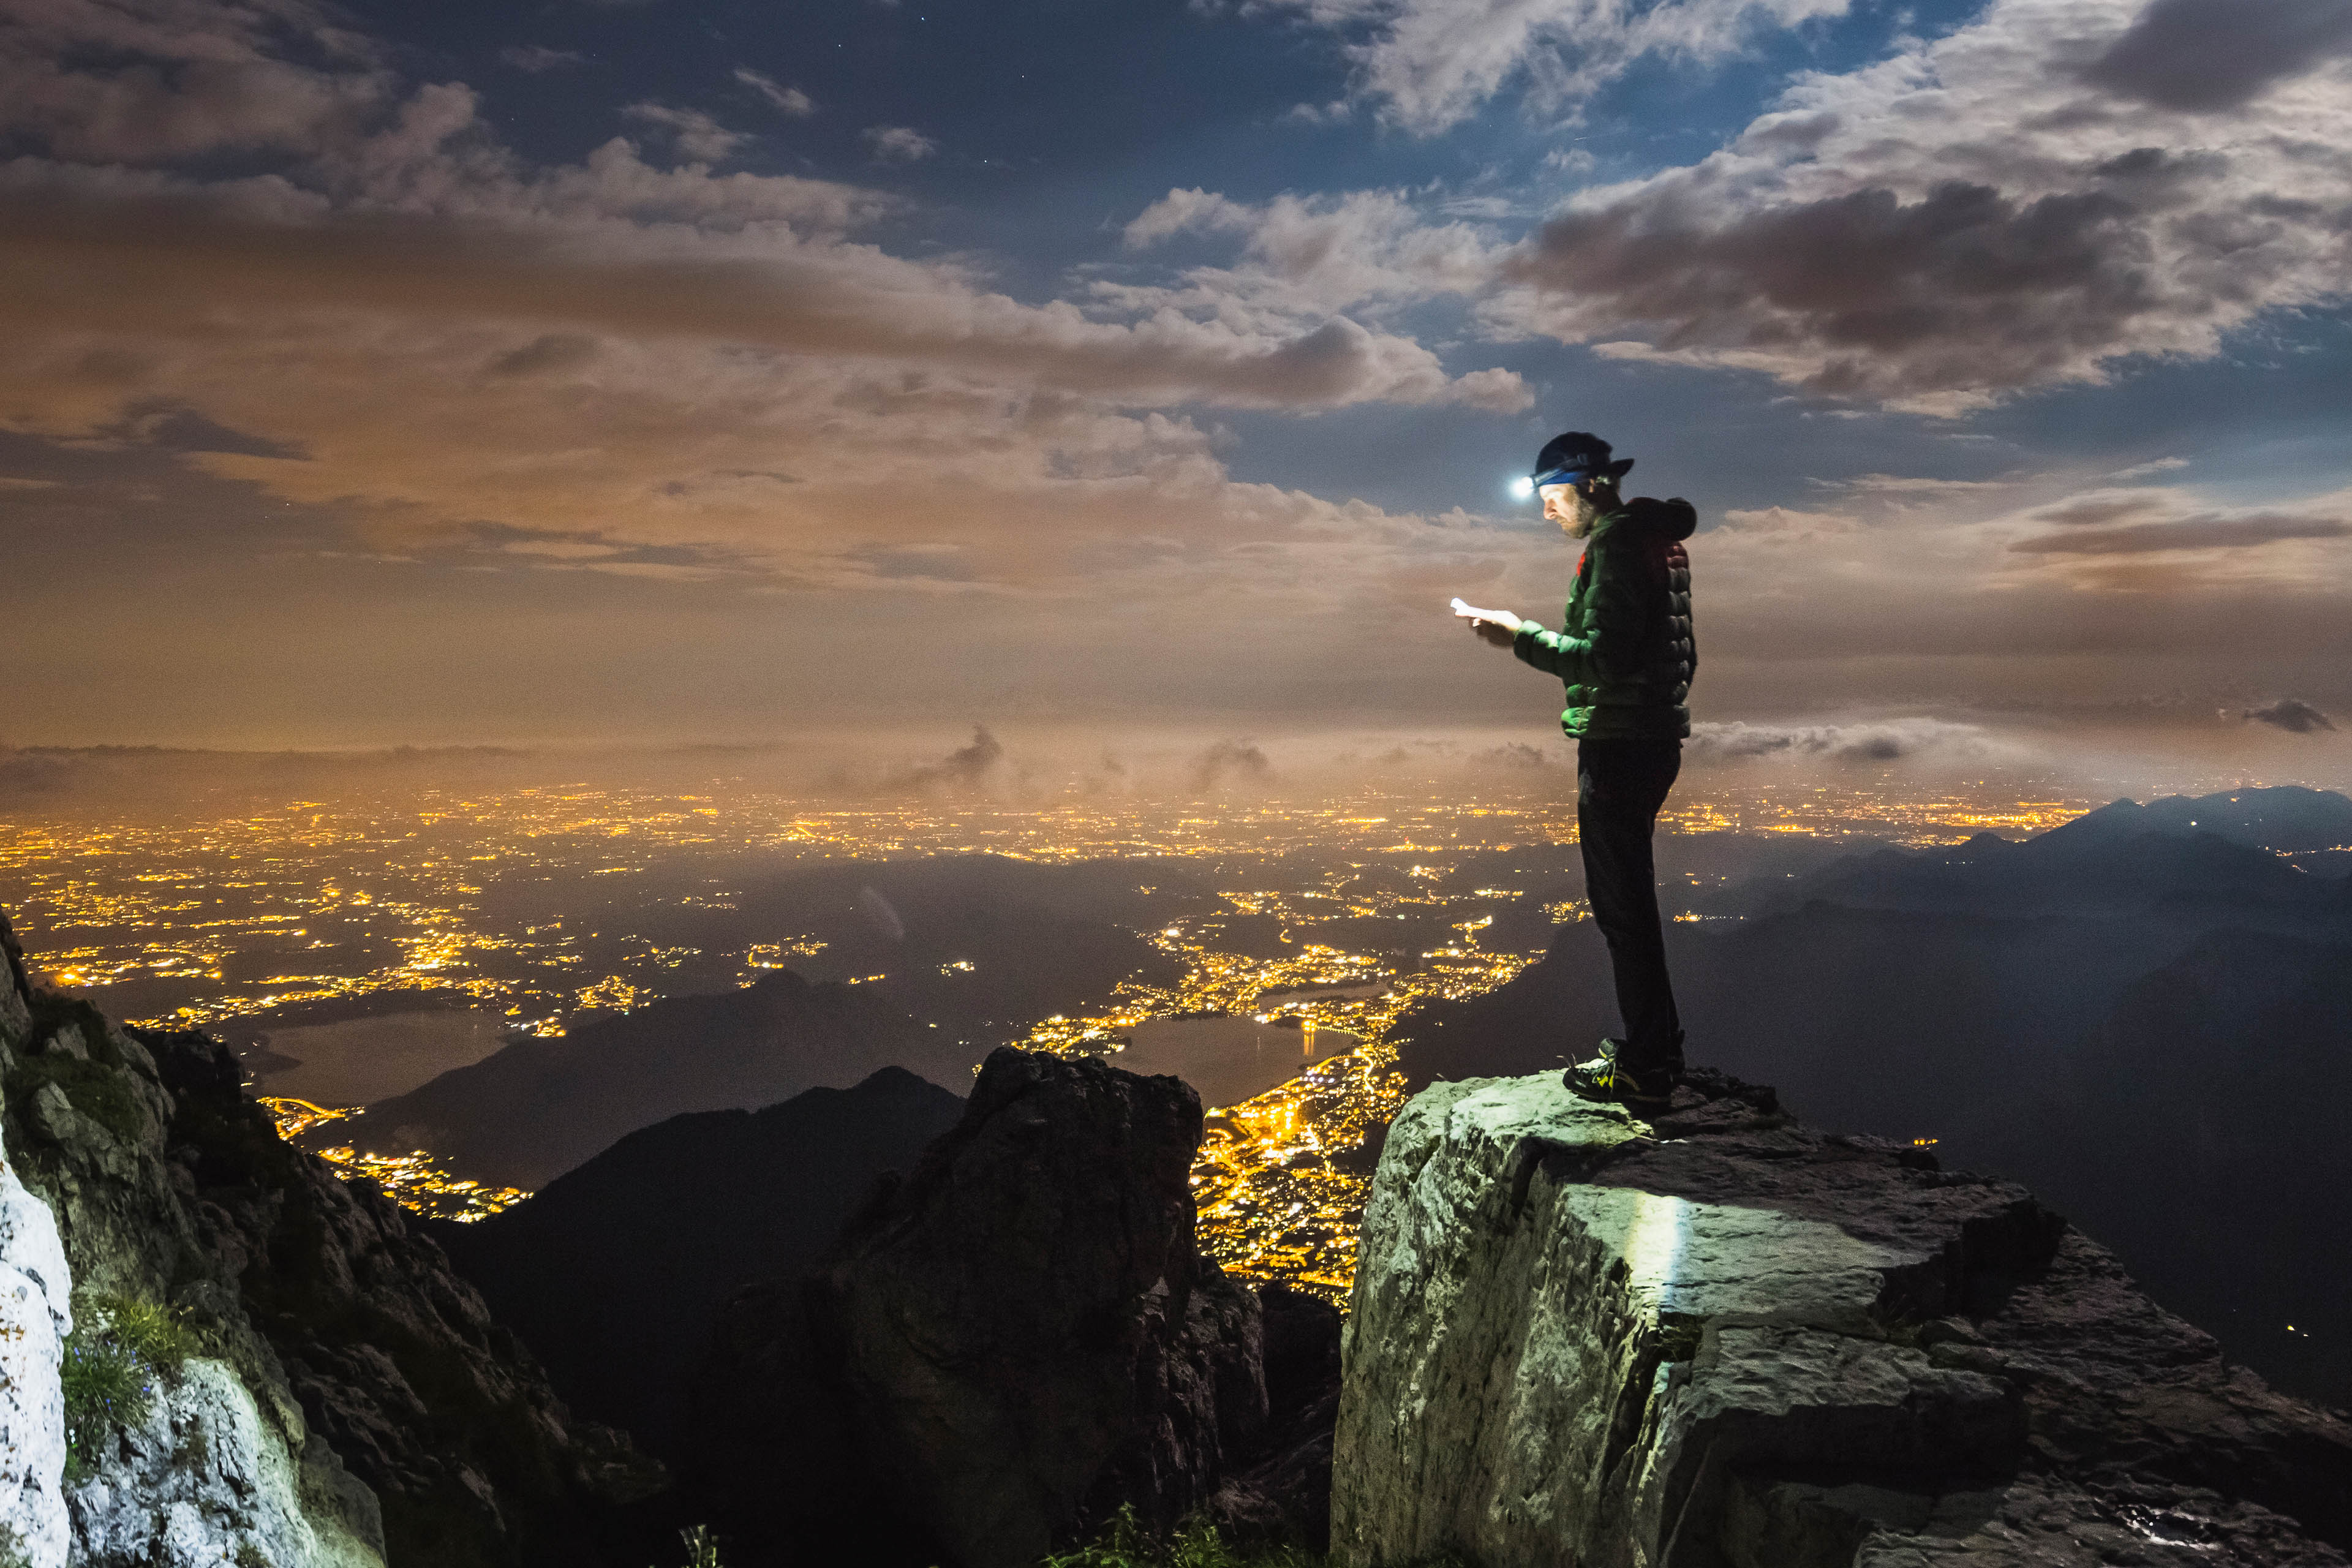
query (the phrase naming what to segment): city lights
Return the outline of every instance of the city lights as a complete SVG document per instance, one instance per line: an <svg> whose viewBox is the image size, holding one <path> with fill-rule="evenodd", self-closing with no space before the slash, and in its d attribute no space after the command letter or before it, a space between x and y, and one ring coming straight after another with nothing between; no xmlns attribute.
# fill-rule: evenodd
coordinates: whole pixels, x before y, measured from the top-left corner
<svg viewBox="0 0 2352 1568"><path fill-rule="evenodd" d="M1552 922L1589 919L1586 902L1543 885L1498 885L1493 868L1455 882L1459 857L1574 841L1574 802L1555 791L1448 801L1374 790L1320 804L1263 802L1167 807L1075 798L1028 805L929 801L843 808L751 793L701 796L577 787L292 804L251 815L148 826L17 822L0 826L0 888L51 983L92 993L147 1027L215 1026L292 1005L431 990L503 1015L517 1033L561 1037L583 1013L621 1011L714 983L745 984L825 954L828 944L805 931L712 952L631 934L631 910L735 909L745 868L978 853L1049 863L1176 857L1201 866L1219 889L1213 907L1155 915L1139 934L1175 962L1182 977L1160 987L1130 982L1090 1005L1028 1025L1027 1048L1118 1059L1134 1030L1152 1019L1219 1015L1297 1027L1309 1060L1316 1033L1339 1030L1359 1042L1250 1100L1212 1109L1193 1184L1203 1245L1234 1274L1344 1297L1370 1170L1350 1153L1403 1102L1393 1035L1412 1006L1491 991L1539 957L1542 928L1519 927L1521 947L1495 941L1496 911L1536 900ZM1793 784L1678 794L1660 823L1666 833L1779 833L1926 846L2042 830L2080 815L2084 801L1988 799ZM347 1143L321 1152L342 1176L370 1179L418 1212L474 1220L530 1196L446 1169L430 1151L362 1153ZM530 920L500 914L509 889L585 877L644 890L598 896L593 913ZM288 1138L360 1111L274 1096L264 1100ZM1221 929L1228 918L1271 922L1280 942L1234 944ZM950 978L988 967L985 952L929 967ZM848 984L883 982L886 972L841 976Z"/></svg>

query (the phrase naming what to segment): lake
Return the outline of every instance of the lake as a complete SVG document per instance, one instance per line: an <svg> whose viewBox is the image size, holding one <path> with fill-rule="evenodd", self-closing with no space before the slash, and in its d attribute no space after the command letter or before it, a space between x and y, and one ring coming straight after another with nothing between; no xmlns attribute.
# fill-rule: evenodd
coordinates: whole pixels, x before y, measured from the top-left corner
<svg viewBox="0 0 2352 1568"><path fill-rule="evenodd" d="M1134 1027L1130 1046L1107 1058L1121 1069L1148 1075L1167 1074L1182 1078L1200 1093L1204 1108L1234 1105L1261 1094L1319 1062L1357 1048L1361 1037L1346 1030L1282 1027L1261 1024L1247 1016L1220 1017L1150 1019Z"/></svg>
<svg viewBox="0 0 2352 1568"><path fill-rule="evenodd" d="M458 1009L434 1008L289 1027L271 1027L258 1033L264 1052L249 1058L256 1094L295 1097L329 1107L362 1105L409 1091L443 1072L479 1061L500 1047L511 1022L501 1014Z"/></svg>

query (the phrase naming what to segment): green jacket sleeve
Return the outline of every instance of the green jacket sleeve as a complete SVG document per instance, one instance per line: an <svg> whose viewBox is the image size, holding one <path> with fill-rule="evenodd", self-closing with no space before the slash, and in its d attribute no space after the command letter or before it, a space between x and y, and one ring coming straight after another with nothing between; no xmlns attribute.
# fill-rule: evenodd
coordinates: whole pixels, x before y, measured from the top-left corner
<svg viewBox="0 0 2352 1568"><path fill-rule="evenodd" d="M1581 680L1585 658L1591 647L1586 640L1547 630L1533 621L1524 621L1514 640L1513 651L1519 659L1543 671L1574 683Z"/></svg>

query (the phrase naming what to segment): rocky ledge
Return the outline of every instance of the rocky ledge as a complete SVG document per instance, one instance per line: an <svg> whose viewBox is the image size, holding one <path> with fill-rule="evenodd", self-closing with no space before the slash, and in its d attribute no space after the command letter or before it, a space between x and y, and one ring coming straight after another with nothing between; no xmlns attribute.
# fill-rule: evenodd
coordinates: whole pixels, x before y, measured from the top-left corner
<svg viewBox="0 0 2352 1568"><path fill-rule="evenodd" d="M1381 1568L1452 1556L1491 1568L1790 1568L2345 1563L2352 1540L2352 1427L2223 1362L2211 1338L2147 1300L2103 1250L2015 1185L1941 1170L1924 1150L1807 1130L1779 1110L1771 1091L1700 1074L1654 1121L1580 1101L1545 1076L1439 1083L1417 1097L1391 1126L1365 1219L1335 1441L1332 1543L1339 1563Z"/></svg>

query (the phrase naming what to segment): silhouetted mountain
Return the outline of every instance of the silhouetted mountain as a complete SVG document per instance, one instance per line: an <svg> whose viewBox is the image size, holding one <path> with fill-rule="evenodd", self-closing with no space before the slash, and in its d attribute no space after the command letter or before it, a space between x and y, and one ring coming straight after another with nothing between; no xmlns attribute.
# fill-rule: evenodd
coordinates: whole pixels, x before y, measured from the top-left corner
<svg viewBox="0 0 2352 1568"><path fill-rule="evenodd" d="M2223 929L2133 984L2054 1071L2042 1079L2012 1123L1978 1135L1980 1156L2063 1202L2073 1218L2113 1245L2153 1295L2213 1331L2236 1353L2281 1384L2352 1405L2352 1150L2344 1108L2352 1102L2352 947Z"/></svg>
<svg viewBox="0 0 2352 1568"><path fill-rule="evenodd" d="M1821 1125L1963 1141L1973 1127L2000 1124L2012 1113L2018 1076L2038 1073L2102 1018L2126 984L2196 940L2197 930L2158 921L2044 917L2007 921L1981 915L1858 910L1817 901L1795 911L1722 925L1669 927L1669 956L1692 1058L1748 1079L1776 1078L1786 1100ZM1497 991L1467 1001L1427 1005L1407 1019L1402 1063L1411 1082L1554 1070L1619 1027L1605 949L1596 928L1589 921L1561 927L1548 957Z"/></svg>
<svg viewBox="0 0 2352 1568"><path fill-rule="evenodd" d="M684 1112L765 1106L814 1088L854 1085L885 1066L898 1066L940 1082L966 1083L975 1058L946 1031L924 1026L856 986L811 984L780 970L741 991L666 999L632 1013L583 1023L565 1037L519 1040L476 1064L443 1074L412 1092L369 1106L366 1117L321 1129L328 1139L387 1152L426 1147L449 1168L477 1179L536 1189L635 1130Z"/></svg>
<svg viewBox="0 0 2352 1568"><path fill-rule="evenodd" d="M2126 799L2111 803L2042 837L2046 839L2107 837L2149 832L2211 834L2235 844L2286 854L2330 849L2352 849L2352 799L2337 793L2294 786L2275 786L2219 793L2197 797L2164 796L2143 806Z"/></svg>
<svg viewBox="0 0 2352 1568"><path fill-rule="evenodd" d="M892 1005L971 1043L974 1063L994 1044L1021 1037L1034 1020L1101 1001L1123 979L1172 984L1181 967L1139 935L1193 901L1215 901L1197 866L1154 859L1045 864L981 853L824 865L730 882L721 908L704 900L648 910L641 894L583 886L568 917L595 920L603 900L612 900L617 920L658 945L700 950L711 990L727 984L734 959L749 942L813 941L824 945L792 966L813 981L865 979Z"/></svg>
<svg viewBox="0 0 2352 1568"><path fill-rule="evenodd" d="M2303 1214L2302 1194L2327 1190L2344 1174L2331 1131L2302 1124L2300 1095L2336 1106L2352 1063L2352 1022L2337 997L2352 938L2352 883L2311 873L2282 858L2282 847L2319 841L2352 807L2342 795L2253 789L2201 800L2112 806L2021 844L1984 836L1948 849L1877 851L1792 877L1752 880L1700 906L1738 918L1668 927L1669 953L1694 1061L1775 1085L1813 1122L1898 1137L1936 1136L1957 1160L2025 1180L2111 1243L2160 1299L2194 1316L2276 1382L2332 1400L2352 1397L2342 1352L2316 1348L2352 1342L2352 1291L2319 1282L2352 1237ZM1552 1070L1619 1027L1603 943L1586 921L1559 928L1548 958L1487 996L1422 1008L1404 1022L1402 1063L1412 1082ZM2257 846L2206 830L2215 800L2235 814L2217 819Z"/></svg>
<svg viewBox="0 0 2352 1568"><path fill-rule="evenodd" d="M962 1100L898 1068L883 1068L850 1089L816 1089L756 1111L732 1110L680 1115L635 1131L550 1184L530 1201L475 1225L436 1225L434 1234L503 1321L523 1337L573 1407L630 1432L653 1451L675 1455L686 1380L708 1347L718 1306L742 1285L793 1278L809 1268L882 1172L910 1168L925 1145L957 1121Z"/></svg>
<svg viewBox="0 0 2352 1568"><path fill-rule="evenodd" d="M1862 909L1982 913L2010 917L2041 914L2108 914L2177 910L2202 919L2221 909L2239 914L2261 911L2292 921L2327 915L2339 890L2332 879L2315 877L2274 853L2200 831L2175 833L2116 825L2078 831L2089 817L2019 843L1984 833L1957 846L1928 850L1885 849L1837 862L1780 883L1745 883L1707 905L1729 912L1771 912L1821 900Z"/></svg>

